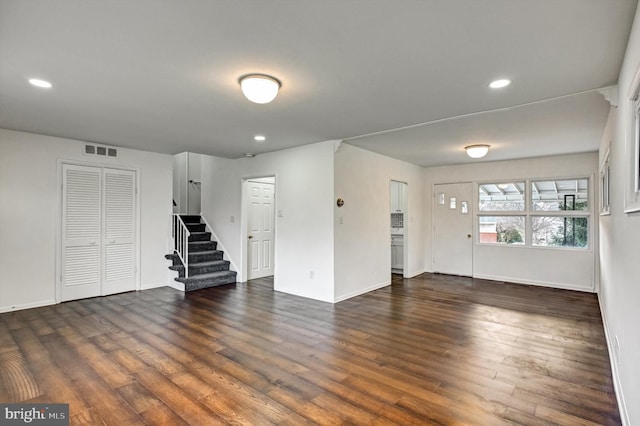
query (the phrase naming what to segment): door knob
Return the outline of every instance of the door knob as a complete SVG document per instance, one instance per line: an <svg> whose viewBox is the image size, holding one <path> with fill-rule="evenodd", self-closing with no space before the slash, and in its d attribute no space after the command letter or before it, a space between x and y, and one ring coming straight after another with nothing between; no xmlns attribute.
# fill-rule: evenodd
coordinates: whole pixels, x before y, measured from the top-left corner
<svg viewBox="0 0 640 426"><path fill-rule="evenodd" d="M251 235L249 235L248 238L251 239L254 237Z"/></svg>
<svg viewBox="0 0 640 426"><path fill-rule="evenodd" d="M471 234L467 234L467 238L469 239L473 237L472 236Z"/></svg>

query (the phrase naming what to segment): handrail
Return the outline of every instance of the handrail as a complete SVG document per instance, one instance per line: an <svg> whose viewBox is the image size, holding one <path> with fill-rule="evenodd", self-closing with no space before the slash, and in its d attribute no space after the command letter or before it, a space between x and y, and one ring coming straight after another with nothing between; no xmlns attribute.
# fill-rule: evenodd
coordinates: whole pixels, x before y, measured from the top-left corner
<svg viewBox="0 0 640 426"><path fill-rule="evenodd" d="M184 277L188 279L189 273L188 263L189 241L189 237L191 234L184 222L179 214L173 214L172 227L172 234L174 241L174 250L182 262L184 267L185 273Z"/></svg>

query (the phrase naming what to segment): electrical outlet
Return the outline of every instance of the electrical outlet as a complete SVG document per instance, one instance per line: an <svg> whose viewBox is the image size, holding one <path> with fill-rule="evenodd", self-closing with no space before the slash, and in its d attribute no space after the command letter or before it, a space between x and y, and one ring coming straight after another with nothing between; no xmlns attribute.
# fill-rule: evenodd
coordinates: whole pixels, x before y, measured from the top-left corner
<svg viewBox="0 0 640 426"><path fill-rule="evenodd" d="M314 278L315 274L313 270L312 269L309 273L309 277L312 281Z"/></svg>
<svg viewBox="0 0 640 426"><path fill-rule="evenodd" d="M231 216L230 218L230 222L233 223L235 223L235 216Z"/></svg>

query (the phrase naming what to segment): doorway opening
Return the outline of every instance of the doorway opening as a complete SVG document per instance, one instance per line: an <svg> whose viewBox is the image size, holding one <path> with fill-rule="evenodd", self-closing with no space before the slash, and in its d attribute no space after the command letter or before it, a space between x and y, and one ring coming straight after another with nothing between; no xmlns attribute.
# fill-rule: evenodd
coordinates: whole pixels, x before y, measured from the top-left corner
<svg viewBox="0 0 640 426"><path fill-rule="evenodd" d="M261 177L243 179L243 206L241 239L243 239L242 247L244 252L243 261L243 270L245 274L246 281L267 277L274 276L275 272L275 203L276 183L275 176L265 176Z"/></svg>
<svg viewBox="0 0 640 426"><path fill-rule="evenodd" d="M173 213L191 215L201 215L201 169L202 155L189 152L183 152L173 156Z"/></svg>
<svg viewBox="0 0 640 426"><path fill-rule="evenodd" d="M408 268L407 254L408 254L407 246L408 236L408 208L407 203L408 186L406 182L390 180L390 223L391 245L391 272L393 278L393 274L404 276Z"/></svg>

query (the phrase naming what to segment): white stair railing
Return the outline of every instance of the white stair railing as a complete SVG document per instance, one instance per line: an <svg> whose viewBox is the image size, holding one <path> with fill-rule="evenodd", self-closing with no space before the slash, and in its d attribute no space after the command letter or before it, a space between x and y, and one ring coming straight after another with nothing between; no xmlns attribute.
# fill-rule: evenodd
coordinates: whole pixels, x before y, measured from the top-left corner
<svg viewBox="0 0 640 426"><path fill-rule="evenodd" d="M188 278L189 274L188 263L189 240L190 232L179 214L173 214L172 227L172 234L174 241L174 248L175 252L183 263L185 270L184 278Z"/></svg>

